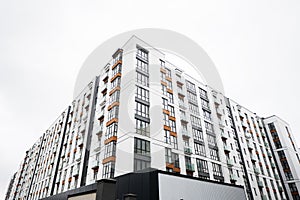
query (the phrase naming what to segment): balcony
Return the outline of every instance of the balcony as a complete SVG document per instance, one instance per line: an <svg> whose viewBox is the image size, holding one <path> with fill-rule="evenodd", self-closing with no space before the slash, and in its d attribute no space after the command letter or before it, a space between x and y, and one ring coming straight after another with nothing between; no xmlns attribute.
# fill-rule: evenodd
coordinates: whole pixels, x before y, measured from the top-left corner
<svg viewBox="0 0 300 200"><path fill-rule="evenodd" d="M186 110L187 109L185 105L183 103L179 103L179 107L184 110Z"/></svg>
<svg viewBox="0 0 300 200"><path fill-rule="evenodd" d="M223 115L222 110L218 107L217 109L216 107L216 112L218 116L222 116Z"/></svg>
<svg viewBox="0 0 300 200"><path fill-rule="evenodd" d="M230 181L237 181L238 178L237 175L233 174L230 174Z"/></svg>
<svg viewBox="0 0 300 200"><path fill-rule="evenodd" d="M268 147L269 147L269 144L266 142L264 142L265 146Z"/></svg>
<svg viewBox="0 0 300 200"><path fill-rule="evenodd" d="M231 159L227 159L227 163L228 167L232 167L234 164L233 160Z"/></svg>
<svg viewBox="0 0 300 200"><path fill-rule="evenodd" d="M96 169L99 168L99 164L100 164L99 160L92 160L91 163L91 167L92 169Z"/></svg>
<svg viewBox="0 0 300 200"><path fill-rule="evenodd" d="M282 186L278 186L278 188L279 192L283 192L283 190Z"/></svg>
<svg viewBox="0 0 300 200"><path fill-rule="evenodd" d="M189 171L194 172L195 170L194 164L186 164L186 170Z"/></svg>
<svg viewBox="0 0 300 200"><path fill-rule="evenodd" d="M261 132L261 135L264 139L266 136L265 132Z"/></svg>
<svg viewBox="0 0 300 200"><path fill-rule="evenodd" d="M245 135L246 139L251 139L252 137L252 135L250 133L246 132Z"/></svg>
<svg viewBox="0 0 300 200"><path fill-rule="evenodd" d="M191 136L191 135L187 130L183 129L181 131L183 137L185 137L190 138Z"/></svg>
<svg viewBox="0 0 300 200"><path fill-rule="evenodd" d="M258 181L258 183L257 181L258 187L262 188L263 186L264 188L263 183L262 181Z"/></svg>
<svg viewBox="0 0 300 200"><path fill-rule="evenodd" d="M271 167L274 168L275 168L275 165L272 161L271 163Z"/></svg>
<svg viewBox="0 0 300 200"><path fill-rule="evenodd" d="M76 161L80 161L81 159L81 153L76 153L75 158Z"/></svg>
<svg viewBox="0 0 300 200"><path fill-rule="evenodd" d="M224 132L221 132L221 135L222 139L227 140L228 138L228 133L226 131L222 131Z"/></svg>
<svg viewBox="0 0 300 200"><path fill-rule="evenodd" d="M186 116L187 115L181 115L180 117L181 121L188 122L188 120Z"/></svg>
<svg viewBox="0 0 300 200"><path fill-rule="evenodd" d="M251 161L254 162L256 162L256 159L254 155L249 156L251 157Z"/></svg>
<svg viewBox="0 0 300 200"><path fill-rule="evenodd" d="M262 200L268 200L267 196L265 195L260 196L262 197Z"/></svg>
<svg viewBox="0 0 300 200"><path fill-rule="evenodd" d="M251 142L247 143L248 149L253 150L254 146L253 147L253 143L249 143Z"/></svg>
<svg viewBox="0 0 300 200"><path fill-rule="evenodd" d="M267 153L268 157L272 157L272 156L271 152L267 151Z"/></svg>
<svg viewBox="0 0 300 200"><path fill-rule="evenodd" d="M230 153L231 150L230 149L227 145L224 145L224 149L225 153Z"/></svg>
<svg viewBox="0 0 300 200"><path fill-rule="evenodd" d="M184 153L186 154L190 154L188 155L192 154L192 150L191 147L184 147Z"/></svg>
<svg viewBox="0 0 300 200"><path fill-rule="evenodd" d="M280 180L280 179L278 174L274 174L274 176L276 180Z"/></svg>
<svg viewBox="0 0 300 200"><path fill-rule="evenodd" d="M78 167L76 167L73 169L72 176L75 177L79 175L79 171Z"/></svg>
<svg viewBox="0 0 300 200"><path fill-rule="evenodd" d="M254 173L258 175L259 174L260 174L259 168L255 167L254 169Z"/></svg>

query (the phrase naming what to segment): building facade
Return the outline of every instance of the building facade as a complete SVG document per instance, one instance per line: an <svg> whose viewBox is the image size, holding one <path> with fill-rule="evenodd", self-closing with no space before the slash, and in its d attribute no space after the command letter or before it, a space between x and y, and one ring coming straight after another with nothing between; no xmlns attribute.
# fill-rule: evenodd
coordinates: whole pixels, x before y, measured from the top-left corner
<svg viewBox="0 0 300 200"><path fill-rule="evenodd" d="M290 130L287 125L275 117L267 118L262 118L210 87L202 83L193 76L165 59L165 54L133 35L125 44L112 54L112 59L105 63L93 80L86 86L81 93L26 154L14 180L14 185L8 199L25 199L34 200L57 194L94 183L98 180L118 177L128 173L135 172L151 167L160 170L228 184L244 186L245 193L248 199L300 199L298 178L300 171L298 151ZM276 144L278 136L282 142L280 149ZM274 139L274 132L280 134ZM283 157L289 164L283 163ZM284 156L279 151L284 151ZM290 136L288 141L286 135Z"/></svg>

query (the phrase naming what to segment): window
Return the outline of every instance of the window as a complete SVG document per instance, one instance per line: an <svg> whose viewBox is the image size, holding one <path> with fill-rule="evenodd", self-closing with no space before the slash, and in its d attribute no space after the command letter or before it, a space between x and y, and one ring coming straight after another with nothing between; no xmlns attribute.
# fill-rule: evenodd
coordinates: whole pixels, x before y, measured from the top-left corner
<svg viewBox="0 0 300 200"><path fill-rule="evenodd" d="M197 155L206 156L206 152L205 147L203 144L198 143L194 143L195 150L195 154Z"/></svg>
<svg viewBox="0 0 300 200"><path fill-rule="evenodd" d="M164 98L162 98L163 100L163 109L168 110L168 100Z"/></svg>
<svg viewBox="0 0 300 200"><path fill-rule="evenodd" d="M165 132L164 136L165 140L165 141L167 144L171 144L170 137L170 132L168 130L164 130Z"/></svg>
<svg viewBox="0 0 300 200"><path fill-rule="evenodd" d="M187 96L190 101L196 104L197 104L197 98L196 94L193 93L189 91L187 91Z"/></svg>
<svg viewBox="0 0 300 200"><path fill-rule="evenodd" d="M171 129L172 132L176 132L176 122L172 120L169 120L170 125Z"/></svg>
<svg viewBox="0 0 300 200"><path fill-rule="evenodd" d="M177 137L173 136L170 136L170 140L171 144L172 145L174 149L178 149Z"/></svg>
<svg viewBox="0 0 300 200"><path fill-rule="evenodd" d="M112 83L111 81L111 89L113 89L118 86L120 86L121 79L122 78L118 77L114 79Z"/></svg>
<svg viewBox="0 0 300 200"><path fill-rule="evenodd" d="M218 176L222 176L222 172L221 165L214 163L212 163L213 171L213 175Z"/></svg>
<svg viewBox="0 0 300 200"><path fill-rule="evenodd" d="M201 128L201 122L200 118L196 117L191 115L190 117L191 119L191 123L193 126Z"/></svg>
<svg viewBox="0 0 300 200"><path fill-rule="evenodd" d="M112 76L113 78L116 74L121 72L122 66L123 65L119 64L112 70Z"/></svg>
<svg viewBox="0 0 300 200"><path fill-rule="evenodd" d="M136 102L136 114L143 117L149 118L149 106L143 104L139 102Z"/></svg>
<svg viewBox="0 0 300 200"><path fill-rule="evenodd" d="M149 91L141 87L137 86L136 95L136 97L142 100L149 102Z"/></svg>
<svg viewBox="0 0 300 200"><path fill-rule="evenodd" d="M196 89L194 84L188 81L186 81L186 85L187 89L188 90L194 93L196 93Z"/></svg>
<svg viewBox="0 0 300 200"><path fill-rule="evenodd" d="M192 128L192 132L193 134L194 140L201 141L203 141L203 132L200 130Z"/></svg>
<svg viewBox="0 0 300 200"><path fill-rule="evenodd" d="M116 148L116 141L113 141L105 145L104 159L105 158L109 158L107 157L115 156Z"/></svg>
<svg viewBox="0 0 300 200"><path fill-rule="evenodd" d="M167 97L167 86L166 86L162 84L161 87L162 85L162 91L163 95L166 95Z"/></svg>
<svg viewBox="0 0 300 200"><path fill-rule="evenodd" d="M170 89L172 89L172 82L168 80L167 81L167 87Z"/></svg>
<svg viewBox="0 0 300 200"><path fill-rule="evenodd" d="M205 124L206 132L213 133L214 133L213 129L213 125L211 123L205 122Z"/></svg>
<svg viewBox="0 0 300 200"><path fill-rule="evenodd" d="M136 79L137 83L142 84L140 85L147 86L148 88L149 84L149 77L141 73L137 72L136 75Z"/></svg>
<svg viewBox="0 0 300 200"><path fill-rule="evenodd" d="M141 71L148 74L149 70L148 65L149 64L139 59L136 59L136 68Z"/></svg>
<svg viewBox="0 0 300 200"><path fill-rule="evenodd" d="M209 173L207 161L199 159L196 159L197 166L198 172L199 174L204 173Z"/></svg>
<svg viewBox="0 0 300 200"><path fill-rule="evenodd" d="M214 135L210 135L208 134L207 136L208 140L208 144L212 146L217 146L216 137Z"/></svg>
<svg viewBox="0 0 300 200"><path fill-rule="evenodd" d="M103 173L102 177L105 178L113 178L114 176L115 163L113 162L107 162L109 163L105 163L103 166Z"/></svg>
<svg viewBox="0 0 300 200"><path fill-rule="evenodd" d="M189 109L192 114L196 115L200 115L198 106L193 104L189 102Z"/></svg>
<svg viewBox="0 0 300 200"><path fill-rule="evenodd" d="M169 105L168 108L168 109L170 112L170 116L176 117L175 116L175 112L174 107Z"/></svg>
<svg viewBox="0 0 300 200"><path fill-rule="evenodd" d="M118 116L119 106L114 106L110 111L109 109L108 116L108 121L114 118L118 118Z"/></svg>
<svg viewBox="0 0 300 200"><path fill-rule="evenodd" d="M211 113L205 110L203 110L203 115L206 120L211 120L209 121L213 120L211 118Z"/></svg>
<svg viewBox="0 0 300 200"><path fill-rule="evenodd" d="M200 96L201 98L208 99L207 94L207 92L201 88L199 88Z"/></svg>
<svg viewBox="0 0 300 200"><path fill-rule="evenodd" d="M145 156L150 156L150 142L142 139L136 138L135 137L134 144L134 153L137 154Z"/></svg>
<svg viewBox="0 0 300 200"><path fill-rule="evenodd" d="M166 76L169 77L171 77L171 70L167 68L165 68L166 72Z"/></svg>
<svg viewBox="0 0 300 200"><path fill-rule="evenodd" d="M163 117L164 125L169 126L170 126L170 122L169 117L166 113L163 113Z"/></svg>
<svg viewBox="0 0 300 200"><path fill-rule="evenodd" d="M143 160L135 158L134 161L134 171L137 171L145 169L150 167L150 161Z"/></svg>
<svg viewBox="0 0 300 200"><path fill-rule="evenodd" d="M118 127L117 123L112 123L114 124L109 125L106 130L105 139L107 139L113 136L117 136L117 133Z"/></svg>
<svg viewBox="0 0 300 200"><path fill-rule="evenodd" d="M211 149L209 149L210 153L210 158L214 160L219 161L219 159L218 150L216 149L209 148Z"/></svg>
<svg viewBox="0 0 300 200"><path fill-rule="evenodd" d="M150 127L149 123L143 121L138 119L136 119L136 133L142 135L149 136L150 131Z"/></svg>
<svg viewBox="0 0 300 200"><path fill-rule="evenodd" d="M165 148L165 157L166 163L172 163L172 153L170 148Z"/></svg>
<svg viewBox="0 0 300 200"><path fill-rule="evenodd" d="M172 163L174 163L174 167L179 168L180 168L179 159L179 155L177 153L173 153L173 151L171 155L172 157Z"/></svg>
<svg viewBox="0 0 300 200"><path fill-rule="evenodd" d="M146 61L148 61L148 52L145 48L144 50L143 48L138 46L137 49L137 57L141 58Z"/></svg>
<svg viewBox="0 0 300 200"><path fill-rule="evenodd" d="M173 94L171 93L167 93L168 99L170 103L174 103Z"/></svg>
<svg viewBox="0 0 300 200"><path fill-rule="evenodd" d="M113 58L113 62L114 64L120 60L122 60L122 53L121 52L119 53Z"/></svg>
<svg viewBox="0 0 300 200"><path fill-rule="evenodd" d="M110 96L109 101L110 104L114 102L118 102L119 101L120 91L118 90L116 91Z"/></svg>
<svg viewBox="0 0 300 200"><path fill-rule="evenodd" d="M210 110L209 103L209 102L203 99L201 99L201 104L204 109Z"/></svg>

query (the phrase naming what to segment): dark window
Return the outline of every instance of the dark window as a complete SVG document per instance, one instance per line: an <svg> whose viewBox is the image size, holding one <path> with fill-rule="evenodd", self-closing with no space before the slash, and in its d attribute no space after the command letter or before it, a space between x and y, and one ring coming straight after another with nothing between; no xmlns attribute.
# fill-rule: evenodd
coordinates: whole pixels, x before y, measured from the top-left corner
<svg viewBox="0 0 300 200"><path fill-rule="evenodd" d="M136 138L135 137L134 144L134 153L141 155L150 156L150 142L142 139Z"/></svg>

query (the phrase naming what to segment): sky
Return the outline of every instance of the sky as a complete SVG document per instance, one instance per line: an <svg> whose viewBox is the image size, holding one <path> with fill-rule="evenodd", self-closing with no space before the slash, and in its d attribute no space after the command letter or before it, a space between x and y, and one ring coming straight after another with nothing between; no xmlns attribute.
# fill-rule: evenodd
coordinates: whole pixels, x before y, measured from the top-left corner
<svg viewBox="0 0 300 200"><path fill-rule="evenodd" d="M89 0L84 1L74 0L47 0L43 1L35 0L13 0L7 1L1 0L0 9L0 130L1 137L0 154L0 199L3 199L11 176L18 169L27 149L36 141L58 116L72 101L74 84L81 66L89 54L104 41L117 34L137 28L160 28L169 29L183 34L195 41L206 51L215 64L223 81L226 95L257 114L265 117L275 114L279 116L289 123L295 136L297 144L300 144L300 127L297 114L300 110L299 77L300 55L300 1L296 0L281 1L277 0L232 0L228 1L216 0L204 1L154 0L148 1L126 0L103 1Z"/></svg>

